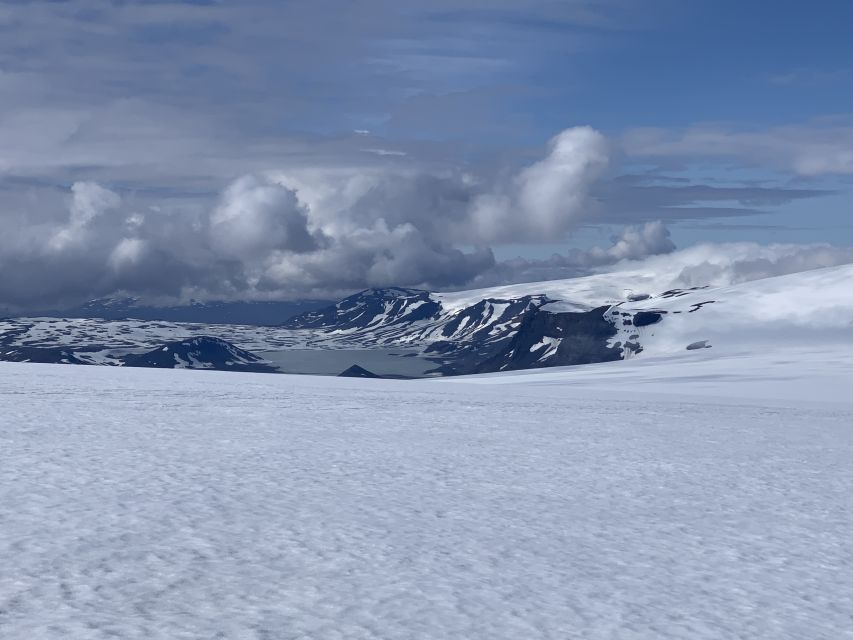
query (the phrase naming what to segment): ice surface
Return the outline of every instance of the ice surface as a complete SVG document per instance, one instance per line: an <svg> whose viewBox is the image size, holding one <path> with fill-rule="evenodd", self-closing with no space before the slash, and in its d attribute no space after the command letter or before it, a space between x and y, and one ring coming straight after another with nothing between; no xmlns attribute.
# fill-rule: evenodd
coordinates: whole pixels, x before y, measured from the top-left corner
<svg viewBox="0 0 853 640"><path fill-rule="evenodd" d="M746 350L754 353L759 345L769 349L808 344L838 345L840 349L853 344L853 264L748 282L729 287L699 290L667 298L656 297L616 307L620 311L657 310L668 312L661 324L640 327L617 325L620 334L617 339L625 340L630 333L638 333L644 350L643 357L683 352L689 344L706 340L719 352L736 353Z"/></svg>
<svg viewBox="0 0 853 640"><path fill-rule="evenodd" d="M656 358L558 370L416 382L0 363L0 638L96 638L527 639L853 639L853 414L851 353L796 350L709 359L703 350L677 362Z"/></svg>

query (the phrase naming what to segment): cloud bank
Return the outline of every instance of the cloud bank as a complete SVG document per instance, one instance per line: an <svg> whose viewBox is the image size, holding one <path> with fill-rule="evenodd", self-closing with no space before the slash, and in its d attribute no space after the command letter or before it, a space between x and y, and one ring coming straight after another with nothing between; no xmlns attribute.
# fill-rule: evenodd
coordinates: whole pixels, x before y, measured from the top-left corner
<svg viewBox="0 0 853 640"><path fill-rule="evenodd" d="M22 199L6 218L10 223L0 239L0 306L15 310L54 308L101 296L119 294L137 295L154 304L210 299L242 299L335 298L367 287L408 286L435 289L469 288L579 276L602 271L639 269L672 286L726 285L754 279L853 262L853 249L821 245L702 244L678 251L663 221L628 226L612 237L610 246L571 250L542 259L495 260L491 245L523 241L540 242L564 236L590 216L589 192L608 163L605 139L587 127L564 131L552 141L542 159L498 181L462 172L433 172L392 169L311 169L244 176L232 182L210 206L153 205L92 182L75 182L63 197Z"/></svg>
<svg viewBox="0 0 853 640"><path fill-rule="evenodd" d="M0 241L0 301L11 308L73 303L82 299L125 292L148 298L177 299L287 298L340 295L358 288L397 285L442 288L463 286L496 266L491 245L510 242L537 242L562 238L590 214L589 190L608 166L608 146L603 136L587 126L565 130L551 141L542 159L495 179L462 171L414 169L400 166L319 168L260 173L242 177L232 182L214 202L200 206L167 200L162 205L88 181L74 182L65 198L24 200L3 216L13 220L12 231Z"/></svg>

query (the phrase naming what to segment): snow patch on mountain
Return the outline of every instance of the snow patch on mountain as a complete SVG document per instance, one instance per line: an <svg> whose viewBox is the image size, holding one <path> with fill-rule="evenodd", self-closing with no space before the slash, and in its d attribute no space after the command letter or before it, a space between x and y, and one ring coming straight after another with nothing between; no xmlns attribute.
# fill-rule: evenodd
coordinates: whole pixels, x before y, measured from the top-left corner
<svg viewBox="0 0 853 640"><path fill-rule="evenodd" d="M296 349L402 349L436 363L432 373L446 375L590 363L687 351L687 346L705 341L720 355L740 344L766 344L805 340L849 342L853 311L853 264L714 288L699 285L674 289L670 278L656 285L648 274L629 271L568 280L521 284L464 292L440 293L398 288L366 290L322 309L296 316L279 327L188 324L155 321L24 318L0 320L0 360L118 364L128 354L141 354L171 341L205 335L224 340L257 355Z"/></svg>
<svg viewBox="0 0 853 640"><path fill-rule="evenodd" d="M121 359L122 365L130 367L171 368L178 369L207 369L260 372L274 372L275 368L256 355L221 339L209 336L199 336L171 342L146 353L128 355Z"/></svg>

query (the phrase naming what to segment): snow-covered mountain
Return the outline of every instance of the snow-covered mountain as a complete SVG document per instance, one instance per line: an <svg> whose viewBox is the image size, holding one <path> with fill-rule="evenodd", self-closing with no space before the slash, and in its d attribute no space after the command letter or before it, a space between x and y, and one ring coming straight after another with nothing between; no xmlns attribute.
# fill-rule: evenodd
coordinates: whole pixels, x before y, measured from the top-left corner
<svg viewBox="0 0 853 640"><path fill-rule="evenodd" d="M332 306L292 318L284 327L296 331L310 329L324 332L329 337L346 339L365 347L392 347L411 346L423 349L424 353L434 356L439 364L438 371L445 374L469 372L499 351L517 332L528 315L548 300L547 296L537 294L473 299L466 305L447 304L442 294L410 289L391 288L367 290L351 296Z"/></svg>
<svg viewBox="0 0 853 640"><path fill-rule="evenodd" d="M386 288L384 289L370 289L346 298L338 303L293 317L282 325L288 328L299 329L330 329L339 332L351 330L360 330L397 325L408 326L417 321L439 318L441 310L440 304L433 300L429 292L420 290L400 288Z"/></svg>
<svg viewBox="0 0 853 640"><path fill-rule="evenodd" d="M169 342L151 351L141 354L131 354L121 359L124 366L135 367L191 369L207 369L255 372L274 372L275 368L271 366L258 356L221 339L209 336L199 336L192 338Z"/></svg>
<svg viewBox="0 0 853 640"><path fill-rule="evenodd" d="M622 271L575 279L522 284L462 292L440 293L398 288L366 290L322 309L306 312L277 327L67 319L21 318L0 321L0 360L126 365L128 356L153 351L171 341L209 335L262 358L293 349L356 350L372 349L399 350L432 362L436 375L452 375L595 363L654 355L673 355L711 348L718 354L764 345L848 342L853 334L853 264L714 288L704 287L674 288L677 277L652 277L642 272Z"/></svg>
<svg viewBox="0 0 853 640"><path fill-rule="evenodd" d="M668 288L671 281L654 282L646 273L616 272L575 279L522 284L472 291L444 293L397 289L367 290L325 309L294 317L285 326L291 330L316 329L365 346L417 345L427 353L445 359L438 370L444 374L469 373L593 363L624 359L644 352L658 354L713 347L732 348L745 341L825 339L830 329L837 339L850 339L853 320L853 264L742 283L724 288Z"/></svg>

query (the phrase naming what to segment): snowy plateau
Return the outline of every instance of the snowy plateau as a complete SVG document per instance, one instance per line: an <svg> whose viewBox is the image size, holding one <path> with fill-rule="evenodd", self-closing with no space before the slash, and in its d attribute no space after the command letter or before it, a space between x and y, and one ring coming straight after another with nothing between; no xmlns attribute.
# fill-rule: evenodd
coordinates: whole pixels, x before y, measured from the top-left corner
<svg viewBox="0 0 853 640"><path fill-rule="evenodd" d="M588 326L534 318L527 333L489 321L476 346L494 362L490 373L414 380L385 380L234 372L0 362L0 639L326 639L842 640L853 637L853 271L850 265L746 283L722 289L656 290L638 273L455 294L407 292L381 294L382 316L357 319L375 300L302 315L299 326L246 330L233 344L256 354L274 339L284 346L311 336L328 347L336 340L409 340L421 349L449 342L448 352L471 354L470 327L488 317L499 319L527 294L521 313L550 314L600 312L612 329L591 348L618 350L618 359L583 366L531 368L515 357L555 358L565 352L565 327ZM191 337L168 324L87 322L84 329L105 349L120 343L152 358L159 343ZM8 349L76 340L74 322L6 321ZM222 346L221 353L255 364L250 355Z"/></svg>

